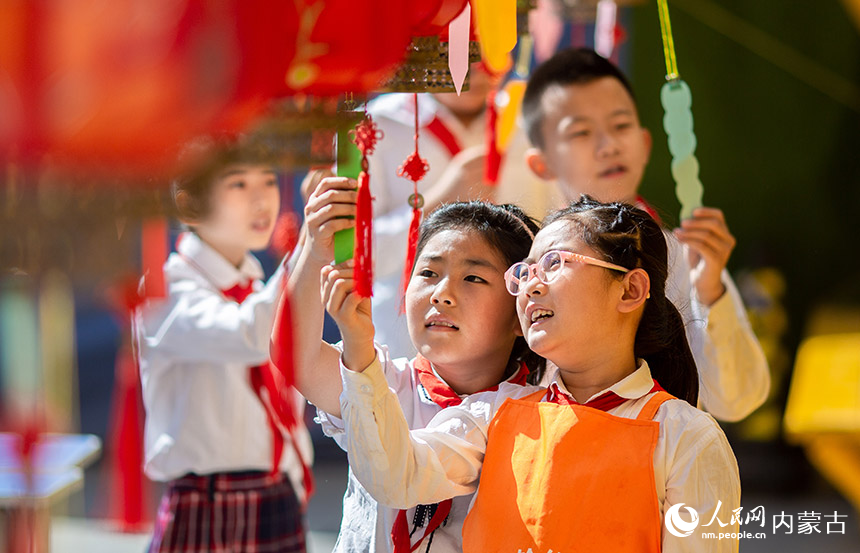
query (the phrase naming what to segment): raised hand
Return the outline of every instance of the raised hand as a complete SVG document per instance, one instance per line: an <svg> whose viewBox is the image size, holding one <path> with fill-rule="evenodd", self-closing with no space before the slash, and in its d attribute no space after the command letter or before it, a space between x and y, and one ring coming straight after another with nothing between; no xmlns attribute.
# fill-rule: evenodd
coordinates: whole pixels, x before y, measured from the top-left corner
<svg viewBox="0 0 860 553"><path fill-rule="evenodd" d="M335 232L355 226L356 202L357 194L355 180L342 177L327 177L320 180L308 198L304 211L305 217L305 226L308 237L308 246L311 250L312 257L318 262L327 263L333 261L333 244Z"/></svg>
<svg viewBox="0 0 860 553"><path fill-rule="evenodd" d="M689 260L693 275L692 281L696 288L699 300L706 305L711 305L719 299L726 290L721 280L721 275L736 244L736 240L729 230L723 213L719 208L701 207L694 210L691 218L682 220L681 227L673 231L678 240L689 246Z"/></svg>
<svg viewBox="0 0 860 553"><path fill-rule="evenodd" d="M343 341L343 364L351 370L361 372L370 365L376 354L373 341L375 332L371 315L371 302L369 298L363 298L356 294L353 268L354 264L352 259L336 266L326 265L321 272L321 296L326 309L338 325Z"/></svg>

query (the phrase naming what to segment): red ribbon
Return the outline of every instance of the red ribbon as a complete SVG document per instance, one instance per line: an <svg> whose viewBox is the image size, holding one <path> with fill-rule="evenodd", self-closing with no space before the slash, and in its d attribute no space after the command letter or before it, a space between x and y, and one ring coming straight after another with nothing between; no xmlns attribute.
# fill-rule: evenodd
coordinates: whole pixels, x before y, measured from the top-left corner
<svg viewBox="0 0 860 553"><path fill-rule="evenodd" d="M294 370L292 351L292 327L288 295L283 293L276 320L274 338L270 348L271 356L275 363L266 363L249 368L249 380L252 389L264 408L272 437L272 463L271 474L277 474L280 470L280 462L283 454L284 440L282 429L289 434L294 449L303 469L303 479L307 498L314 492L314 484L313 475L298 446L294 431L298 421L288 394L292 390ZM252 281L243 286L238 284L228 289L222 290L224 296L241 304L252 292ZM266 390L266 398L262 391Z"/></svg>
<svg viewBox="0 0 860 553"><path fill-rule="evenodd" d="M608 391L593 399L584 404L580 404L574 399L567 394L561 391L556 382L553 382L547 392L547 401L562 405L582 405L606 412L628 401L628 399L620 396L614 392ZM652 389L648 393L653 393L664 390L655 379Z"/></svg>

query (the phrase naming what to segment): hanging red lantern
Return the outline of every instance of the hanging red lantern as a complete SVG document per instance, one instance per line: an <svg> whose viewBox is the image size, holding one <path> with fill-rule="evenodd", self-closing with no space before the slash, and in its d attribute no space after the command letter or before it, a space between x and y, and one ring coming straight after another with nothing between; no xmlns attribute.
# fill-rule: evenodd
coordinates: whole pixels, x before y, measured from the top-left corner
<svg viewBox="0 0 860 553"><path fill-rule="evenodd" d="M45 153L77 165L135 166L151 173L154 164L172 159L174 145L194 135L210 132L239 130L265 109L271 99L292 94L335 95L346 90L360 92L373 89L396 65L405 52L410 33L402 24L406 4L398 0L296 0L292 2L177 0L57 0L47 1L7 0L0 4L0 73L0 153L36 163Z"/></svg>
<svg viewBox="0 0 860 553"><path fill-rule="evenodd" d="M334 96L346 92L364 93L373 90L392 72L403 57L410 38L409 29L403 22L407 19L408 3L398 0L295 0L294 6L297 10L285 31L284 40L294 42L290 46L292 54L286 57L288 64L285 75L285 94L299 93Z"/></svg>

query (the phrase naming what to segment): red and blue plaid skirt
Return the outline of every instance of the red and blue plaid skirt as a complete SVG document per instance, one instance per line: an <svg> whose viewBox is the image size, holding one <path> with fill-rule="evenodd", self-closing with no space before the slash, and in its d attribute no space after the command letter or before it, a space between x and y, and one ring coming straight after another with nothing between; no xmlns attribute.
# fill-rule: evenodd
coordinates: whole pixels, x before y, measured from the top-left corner
<svg viewBox="0 0 860 553"><path fill-rule="evenodd" d="M170 482L159 507L153 539L149 549L149 553L280 553L305 552L305 534L302 517L302 508L288 477L282 474L271 475L265 472L249 471L224 473L201 476L190 474Z"/></svg>

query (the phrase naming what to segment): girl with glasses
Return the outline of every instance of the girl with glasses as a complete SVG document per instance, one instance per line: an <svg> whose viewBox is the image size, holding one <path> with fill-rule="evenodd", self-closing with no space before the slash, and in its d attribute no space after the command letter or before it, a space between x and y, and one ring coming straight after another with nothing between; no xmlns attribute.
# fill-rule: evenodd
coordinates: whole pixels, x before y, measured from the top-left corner
<svg viewBox="0 0 860 553"><path fill-rule="evenodd" d="M404 301L409 333L418 354L415 358L390 358L386 345L374 344L374 326L361 326L361 338L349 333L355 326L342 326L345 343L367 340L367 353L379 367L382 386L392 391L392 398L409 428L422 428L444 407L458 404L471 393L496 389L501 381L520 388L530 371L536 371L543 361L529 350L520 330L514 299L507 291L503 271L527 255L538 226L517 207L479 202L447 204L431 213L420 226L415 263ZM320 269L327 278L326 293L330 312L349 310L370 320L369 300L359 301L353 293L352 264L331 267L331 233L354 223L341 217L355 214L354 180L329 178L322 181L306 207L309 240L290 281L292 303L294 330L298 335L297 388L317 407L323 430L346 449L349 442L363 437L344 434L341 413L340 348L320 341L323 309L320 299ZM462 550L461 529L471 498L465 497L392 506L377 503L351 474L343 504L343 519L334 552L408 552L420 546L422 551L453 552ZM376 256L384 256L389 252L377 251Z"/></svg>
<svg viewBox="0 0 860 553"><path fill-rule="evenodd" d="M425 429L408 431L403 415L381 376L365 334L371 325L359 302L345 295L331 279L325 283L326 299L344 335L342 414L347 428L349 451L358 480L382 503L395 506L434 501L478 490L462 530L464 551L736 551L740 492L737 464L724 434L710 416L696 409L698 379L679 313L665 295L667 246L659 225L645 212L621 203L603 204L586 197L549 217L536 237L526 262L514 264L506 273L507 291L516 294L518 318L530 348L557 366L548 388L500 386L498 391L472 395L459 406L443 410ZM708 538L710 532L736 535L724 539Z"/></svg>

